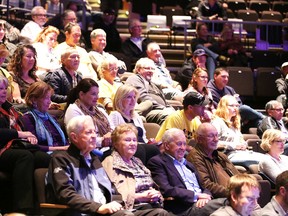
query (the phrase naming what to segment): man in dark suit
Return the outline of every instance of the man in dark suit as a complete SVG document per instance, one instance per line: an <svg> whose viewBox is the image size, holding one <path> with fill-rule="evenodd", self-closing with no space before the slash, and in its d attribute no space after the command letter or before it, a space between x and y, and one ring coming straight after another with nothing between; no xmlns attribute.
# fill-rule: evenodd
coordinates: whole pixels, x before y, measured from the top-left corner
<svg viewBox="0 0 288 216"><path fill-rule="evenodd" d="M162 144L165 150L163 154L155 156L149 160L147 166L151 171L152 176L154 180L158 185L162 194L165 199L164 208L176 215L189 215L200 215L202 216L209 215L214 211L223 205L224 198L211 201L211 193L200 186L198 174L192 163L188 162L184 157L186 152L186 138L184 133L181 129L172 128L165 132L162 139Z"/></svg>
<svg viewBox="0 0 288 216"><path fill-rule="evenodd" d="M288 205L288 188L287 183L288 175L288 171L285 171L283 172L277 176L276 181L276 195L272 197L271 201L262 209L262 216L283 216L287 215Z"/></svg>

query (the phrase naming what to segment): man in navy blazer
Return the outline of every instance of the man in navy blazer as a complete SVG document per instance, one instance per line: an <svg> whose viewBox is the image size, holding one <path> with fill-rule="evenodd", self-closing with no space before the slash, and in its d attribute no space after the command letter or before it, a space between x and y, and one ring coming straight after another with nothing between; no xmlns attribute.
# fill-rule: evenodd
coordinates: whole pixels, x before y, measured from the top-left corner
<svg viewBox="0 0 288 216"><path fill-rule="evenodd" d="M200 215L202 216L209 215L223 205L224 199L211 200L211 192L201 187L199 183L199 178L195 168L192 163L191 163L184 158L186 151L186 138L184 133L181 129L172 128L165 132L162 138L162 144L165 150L162 154L155 156L149 160L147 166L151 171L153 179L158 185L162 194L165 199L164 208L174 214L179 216Z"/></svg>

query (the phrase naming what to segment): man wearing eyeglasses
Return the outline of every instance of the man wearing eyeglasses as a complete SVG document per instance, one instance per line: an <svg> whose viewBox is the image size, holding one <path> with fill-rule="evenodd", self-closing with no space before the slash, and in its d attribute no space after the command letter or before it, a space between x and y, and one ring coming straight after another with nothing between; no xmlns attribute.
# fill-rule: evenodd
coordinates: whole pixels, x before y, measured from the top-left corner
<svg viewBox="0 0 288 216"><path fill-rule="evenodd" d="M154 63L151 59L147 58L140 58L136 63L134 71L135 74L130 76L126 81L125 84L133 86L139 91L139 97L137 102L139 103L138 109L137 111L146 118L147 122L153 122L161 125L168 115L170 115L175 112L175 109L166 102L165 97L161 89L151 81L154 71Z"/></svg>
<svg viewBox="0 0 288 216"><path fill-rule="evenodd" d="M46 11L42 6L36 6L31 10L31 14L32 20L30 21L22 28L21 32L21 36L26 37L31 42L35 41L35 40L40 32L41 32L47 20L47 16Z"/></svg>
<svg viewBox="0 0 288 216"><path fill-rule="evenodd" d="M257 133L259 137L262 137L263 133L268 129L274 129L281 130L286 136L288 139L288 131L287 122L285 122L283 121L283 117L284 109L282 103L279 102L275 100L271 100L265 105L265 109L268 116L265 117L260 124L257 129Z"/></svg>
<svg viewBox="0 0 288 216"><path fill-rule="evenodd" d="M148 162L147 166L151 171L153 180L157 183L162 194L165 199L164 204L164 208L169 211L178 216L188 216L199 215L204 216L209 215L223 205L224 199L211 200L212 198L210 191L201 185L201 180L193 164L185 160L186 148L186 138L184 133L182 130L175 128L171 128L164 133L162 140L162 144L164 147L164 152L151 158Z"/></svg>
<svg viewBox="0 0 288 216"><path fill-rule="evenodd" d="M196 132L196 146L189 153L186 159L192 163L193 163L199 174L201 185L209 190L214 198L226 197L227 193L227 188L230 177L234 175L239 173L239 172L224 153L217 151L218 139L218 133L216 128L212 124L208 123L202 123L198 128Z"/></svg>
<svg viewBox="0 0 288 216"><path fill-rule="evenodd" d="M276 186L276 195L272 197L271 201L262 209L262 216L285 216L287 215L288 207L288 171L285 171L283 172L277 176L275 184Z"/></svg>

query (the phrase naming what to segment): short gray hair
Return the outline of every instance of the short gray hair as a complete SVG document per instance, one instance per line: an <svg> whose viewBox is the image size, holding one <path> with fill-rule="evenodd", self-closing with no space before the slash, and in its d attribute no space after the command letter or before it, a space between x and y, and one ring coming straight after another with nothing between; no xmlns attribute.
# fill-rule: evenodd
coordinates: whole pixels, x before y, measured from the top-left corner
<svg viewBox="0 0 288 216"><path fill-rule="evenodd" d="M69 121L66 127L67 133L70 140L71 142L70 135L71 137L71 132L78 134L82 131L86 122L91 122L91 124L94 124L93 121L92 117L88 115L79 115L74 117L70 120Z"/></svg>
<svg viewBox="0 0 288 216"><path fill-rule="evenodd" d="M275 100L270 100L270 101L266 103L265 108L266 112L271 109L272 109L276 106L278 105L282 105L279 101Z"/></svg>
<svg viewBox="0 0 288 216"><path fill-rule="evenodd" d="M163 135L162 139L162 143L168 143L172 142L175 136L176 135L180 133L183 133L181 134L185 135L183 131L180 129L176 128L173 128L166 130Z"/></svg>
<svg viewBox="0 0 288 216"><path fill-rule="evenodd" d="M106 33L103 29L97 28L99 29L95 29L91 32L90 37L91 38L96 38L96 37L101 35L102 37L102 35L106 37Z"/></svg>
<svg viewBox="0 0 288 216"><path fill-rule="evenodd" d="M155 67L155 65L153 61L154 60L149 59L148 57L143 57L145 58L141 58L136 62L135 69L132 71L137 74L138 73L138 69L144 67Z"/></svg>

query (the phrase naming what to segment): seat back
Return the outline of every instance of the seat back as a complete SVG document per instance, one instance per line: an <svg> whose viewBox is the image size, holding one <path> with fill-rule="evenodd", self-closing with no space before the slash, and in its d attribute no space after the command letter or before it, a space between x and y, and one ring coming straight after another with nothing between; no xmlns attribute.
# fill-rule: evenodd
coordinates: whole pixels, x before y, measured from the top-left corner
<svg viewBox="0 0 288 216"><path fill-rule="evenodd" d="M248 147L252 148L253 151L265 154L266 152L260 147L261 141L261 139L256 135L259 138L250 138L246 140Z"/></svg>
<svg viewBox="0 0 288 216"><path fill-rule="evenodd" d="M154 123L143 123L144 125L144 127L146 131L146 135L147 139L154 138L155 138L160 128L160 126L158 124Z"/></svg>
<svg viewBox="0 0 288 216"><path fill-rule="evenodd" d="M269 3L267 1L263 0L251 0L249 4L249 9L254 10L258 13L258 15L263 11L271 9L270 8Z"/></svg>
<svg viewBox="0 0 288 216"><path fill-rule="evenodd" d="M183 9L181 7L169 6L165 6L160 8L160 13L161 15L165 15L167 18L167 26L171 27L173 22L172 19L173 21L173 16L176 15L184 15Z"/></svg>
<svg viewBox="0 0 288 216"><path fill-rule="evenodd" d="M257 21L259 17L257 12L254 10L238 10L237 15L238 18L243 20L244 21ZM243 27L248 33L252 33L253 34L255 33L256 25L252 24L244 24Z"/></svg>
<svg viewBox="0 0 288 216"><path fill-rule="evenodd" d="M151 30L151 28L167 28L167 19L165 15L148 15L147 18L147 31Z"/></svg>
<svg viewBox="0 0 288 216"><path fill-rule="evenodd" d="M227 67L227 68L229 71L229 85L233 87L237 93L241 95L242 96L253 96L254 94L254 79L252 70L248 67ZM242 84L245 83L245 85Z"/></svg>
<svg viewBox="0 0 288 216"><path fill-rule="evenodd" d="M271 20L275 20L281 22L282 22L283 17L281 13L278 11L273 11L269 10L271 11L262 11L261 18L262 19Z"/></svg>
<svg viewBox="0 0 288 216"><path fill-rule="evenodd" d="M35 188L37 193L37 198L40 204L41 203L45 203L46 201L46 186L45 182L47 171L48 173L48 168L38 168L40 169L36 169L34 173L35 184Z"/></svg>
<svg viewBox="0 0 288 216"><path fill-rule="evenodd" d="M232 10L234 13L239 10L243 9L244 11L246 8L246 4L244 0L229 0L227 1L228 7L228 8Z"/></svg>
<svg viewBox="0 0 288 216"><path fill-rule="evenodd" d="M275 68L270 68L260 67L258 69L257 67L256 86L256 96L264 97L269 98L276 98L279 94L277 90L275 82L276 80L277 79L281 77L281 72L274 69Z"/></svg>
<svg viewBox="0 0 288 216"><path fill-rule="evenodd" d="M288 10L288 2L286 1L275 1L273 2L272 3L272 10L275 11L279 11L283 16Z"/></svg>

